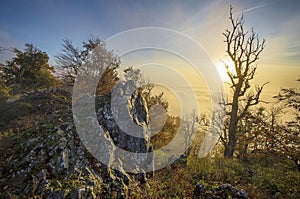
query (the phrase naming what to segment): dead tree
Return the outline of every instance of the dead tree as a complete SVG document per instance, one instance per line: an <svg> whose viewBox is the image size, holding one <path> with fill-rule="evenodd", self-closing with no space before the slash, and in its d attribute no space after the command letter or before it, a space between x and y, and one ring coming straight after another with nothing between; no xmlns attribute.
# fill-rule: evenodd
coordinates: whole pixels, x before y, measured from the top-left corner
<svg viewBox="0 0 300 199"><path fill-rule="evenodd" d="M237 140L237 129L239 121L243 118L251 106L257 105L260 101L260 95L265 84L261 86L257 86L254 91L250 89L251 87L250 83L253 79L255 75L257 67L257 61L265 46L265 40L259 41L258 34L251 29L251 31L244 30L244 22L243 15L235 19L233 18L232 7L230 7L230 14L229 19L230 19L232 28L230 30L226 30L223 34L225 38L226 48L226 53L234 64L233 70L229 68L229 65L225 63L226 70L230 80L230 86L232 90L232 99L224 104L227 108L227 114L229 117L228 129L226 133L224 157L232 158L234 153Z"/></svg>

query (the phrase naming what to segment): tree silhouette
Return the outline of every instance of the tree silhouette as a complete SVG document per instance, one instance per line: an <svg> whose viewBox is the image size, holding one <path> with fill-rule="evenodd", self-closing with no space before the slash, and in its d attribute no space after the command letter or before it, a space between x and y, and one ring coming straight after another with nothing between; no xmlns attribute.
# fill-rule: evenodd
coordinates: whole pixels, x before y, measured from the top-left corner
<svg viewBox="0 0 300 199"><path fill-rule="evenodd" d="M243 118L251 106L257 105L260 101L260 95L264 86L257 86L255 91L248 90L251 88L250 82L254 79L257 67L257 61L265 46L265 40L260 41L257 33L252 30L248 31L244 29L244 20L243 16L233 19L232 8L230 5L230 14L229 18L231 23L232 28L225 31L223 34L225 38L226 48L226 53L234 64L234 68L232 72L226 62L225 65L229 79L232 91L232 99L228 102L223 103L227 107L229 119L228 129L223 136L223 140L226 140L225 146L224 157L232 158L235 150L237 139L236 135L237 133L238 122Z"/></svg>

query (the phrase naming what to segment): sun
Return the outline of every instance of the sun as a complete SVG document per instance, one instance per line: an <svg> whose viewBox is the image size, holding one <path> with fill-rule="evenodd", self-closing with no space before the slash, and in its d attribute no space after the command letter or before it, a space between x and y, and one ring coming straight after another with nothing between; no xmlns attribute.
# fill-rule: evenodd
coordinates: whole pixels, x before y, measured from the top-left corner
<svg viewBox="0 0 300 199"><path fill-rule="evenodd" d="M219 73L220 77L221 78L223 82L229 82L230 80L230 79L227 73L227 68L226 70L225 63L227 67L228 65L228 70L232 72L236 71L235 70L234 62L232 60L228 59L224 59L223 61L220 61L216 63L216 66Z"/></svg>

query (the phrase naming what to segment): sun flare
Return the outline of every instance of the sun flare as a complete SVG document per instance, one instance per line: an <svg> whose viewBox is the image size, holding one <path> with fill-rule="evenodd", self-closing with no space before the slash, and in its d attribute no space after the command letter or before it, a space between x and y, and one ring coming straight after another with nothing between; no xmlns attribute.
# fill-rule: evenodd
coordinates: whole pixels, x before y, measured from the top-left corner
<svg viewBox="0 0 300 199"><path fill-rule="evenodd" d="M225 60L217 62L216 65L217 69L219 73L219 75L223 82L227 82L231 80L230 79L227 73L227 69L228 70L233 73L234 73L235 69L233 68L235 68L234 63L233 61L229 59L225 59ZM228 68L228 69L226 68L227 66Z"/></svg>

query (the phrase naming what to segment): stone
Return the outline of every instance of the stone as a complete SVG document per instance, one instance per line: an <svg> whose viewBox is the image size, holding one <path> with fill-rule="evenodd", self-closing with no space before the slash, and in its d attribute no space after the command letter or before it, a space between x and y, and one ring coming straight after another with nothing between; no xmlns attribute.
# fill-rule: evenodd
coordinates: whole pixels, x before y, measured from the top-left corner
<svg viewBox="0 0 300 199"><path fill-rule="evenodd" d="M193 192L194 198L197 198L204 195L206 191L206 190L205 186L199 183L197 183Z"/></svg>
<svg viewBox="0 0 300 199"><path fill-rule="evenodd" d="M100 124L103 128L109 132L109 135L113 141L113 144L120 148L130 152L136 153L132 156L136 156L129 164L136 165L143 165L141 164L152 166L151 157L142 158L137 153L144 153L151 152L152 149L149 143L149 136L147 130L147 126L149 123L149 116L146 102L142 96L138 91L135 91L131 81L126 82L121 82L117 84L113 92L105 96L98 98L99 108L97 112L97 116ZM119 154L111 155L110 156L115 159L118 159ZM123 157L119 157L120 161ZM123 162L124 164L129 162Z"/></svg>
<svg viewBox="0 0 300 199"><path fill-rule="evenodd" d="M46 180L48 173L46 169L43 169L37 174L36 179L40 181L42 180Z"/></svg>
<svg viewBox="0 0 300 199"><path fill-rule="evenodd" d="M64 196L65 190L58 190L54 191L50 193L48 193L48 196L47 194L46 199L64 199Z"/></svg>
<svg viewBox="0 0 300 199"><path fill-rule="evenodd" d="M246 199L248 198L246 192L242 189L240 190L236 188L229 184L223 184L216 188L207 189L205 186L199 183L197 183L193 192L193 198L225 198L242 199Z"/></svg>
<svg viewBox="0 0 300 199"><path fill-rule="evenodd" d="M96 196L91 189L87 188L88 189L82 188L84 189L79 189L71 191L69 197L69 198L76 199L94 199L98 198Z"/></svg>

